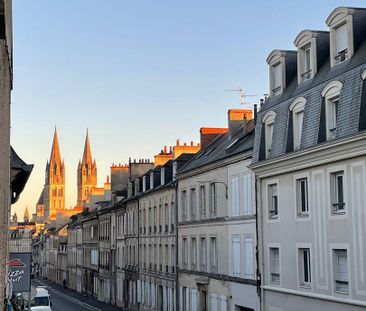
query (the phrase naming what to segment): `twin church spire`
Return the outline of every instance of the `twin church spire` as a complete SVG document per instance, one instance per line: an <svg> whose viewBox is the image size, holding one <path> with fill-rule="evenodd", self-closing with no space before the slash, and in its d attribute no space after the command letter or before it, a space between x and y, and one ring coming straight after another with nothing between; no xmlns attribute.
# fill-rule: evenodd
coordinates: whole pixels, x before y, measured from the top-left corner
<svg viewBox="0 0 366 311"><path fill-rule="evenodd" d="M44 209L44 218L46 222L55 220L59 211L65 210L65 168L64 161L61 157L61 155L57 129L55 128L49 162L47 160L46 170L45 185L42 193ZM92 156L88 131L87 130L82 161L79 161L77 172L77 186L78 190L77 199L77 206L81 207L84 202L88 202L89 193L90 193L93 187L96 187L97 181L97 168L95 160L92 159Z"/></svg>

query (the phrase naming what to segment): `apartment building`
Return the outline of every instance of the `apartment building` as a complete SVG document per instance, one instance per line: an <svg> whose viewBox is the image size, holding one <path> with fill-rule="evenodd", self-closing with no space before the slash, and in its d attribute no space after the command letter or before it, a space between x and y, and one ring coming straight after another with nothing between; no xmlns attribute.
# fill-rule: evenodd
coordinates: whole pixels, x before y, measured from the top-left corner
<svg viewBox="0 0 366 311"><path fill-rule="evenodd" d="M140 310L175 310L176 267L175 266L175 231L176 227L175 214L176 209L175 204L175 184L173 181L173 160L170 160L163 165L158 166L143 176L143 188L139 198L139 206L138 210L140 222L139 223L139 257L140 277L138 289L138 299L141 303Z"/></svg>
<svg viewBox="0 0 366 311"><path fill-rule="evenodd" d="M98 220L97 209L92 211L87 211L83 212L81 221L82 225L82 231L83 267L82 265L83 276L81 280L82 284L82 291L88 294L98 298L99 288L99 249Z"/></svg>
<svg viewBox="0 0 366 311"><path fill-rule="evenodd" d="M74 290L81 294L82 291L82 272L83 258L82 235L82 231L81 214L78 214L71 217L67 229L67 284L69 288Z"/></svg>
<svg viewBox="0 0 366 311"><path fill-rule="evenodd" d="M190 161L178 171L178 233L179 245L178 249L179 279L179 304L182 311L189 310L260 310L259 297L257 293L256 260L256 224L254 202L254 178L252 172L248 168L251 162L254 137L254 128L253 112L249 110L240 110L234 109L228 111L228 131L221 134L203 149Z"/></svg>
<svg viewBox="0 0 366 311"><path fill-rule="evenodd" d="M59 241L58 251L57 256L57 283L61 285L62 284L63 284L64 279L67 283L67 237L61 237Z"/></svg>
<svg viewBox="0 0 366 311"><path fill-rule="evenodd" d="M262 310L270 311L305 310L364 310L366 306L366 289L365 232L366 222L364 208L366 179L366 35L366 9L338 7L325 19L330 31L315 31L305 30L299 33L294 42L296 50L292 51L273 50L267 58L270 74L270 96L260 110L256 127L252 169L256 173L259 214L260 263L262 286Z"/></svg>

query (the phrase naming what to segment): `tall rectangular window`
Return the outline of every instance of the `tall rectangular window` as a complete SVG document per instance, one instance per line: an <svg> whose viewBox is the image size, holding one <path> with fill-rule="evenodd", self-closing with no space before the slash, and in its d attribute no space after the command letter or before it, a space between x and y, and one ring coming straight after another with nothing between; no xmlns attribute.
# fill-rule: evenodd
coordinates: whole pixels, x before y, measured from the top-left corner
<svg viewBox="0 0 366 311"><path fill-rule="evenodd" d="M327 140L331 140L335 138L336 137L337 123L338 117L339 97L338 97L331 99L327 99L326 114L327 135Z"/></svg>
<svg viewBox="0 0 366 311"><path fill-rule="evenodd" d="M182 203L182 220L186 220L187 218L187 192L188 191L184 190L182 192L182 199L181 197Z"/></svg>
<svg viewBox="0 0 366 311"><path fill-rule="evenodd" d="M311 78L311 49L310 47L303 49L303 67L302 69L303 71L301 75L303 81L305 81Z"/></svg>
<svg viewBox="0 0 366 311"><path fill-rule="evenodd" d="M308 202L308 179L306 178L301 178L296 180L296 197L297 215L303 217L309 216L308 215L309 211Z"/></svg>
<svg viewBox="0 0 366 311"><path fill-rule="evenodd" d="M337 172L331 173L331 178L330 182L331 186L331 196L332 210L332 214L344 214L345 212L344 191L344 173L343 171L339 171Z"/></svg>
<svg viewBox="0 0 366 311"><path fill-rule="evenodd" d="M241 250L240 236L233 236L232 239L232 262L233 266L232 267L233 275L236 276L240 276L241 271L240 266L241 268L241 253L240 248Z"/></svg>
<svg viewBox="0 0 366 311"><path fill-rule="evenodd" d="M191 241L191 270L195 270L197 267L197 243L196 238L192 238Z"/></svg>
<svg viewBox="0 0 366 311"><path fill-rule="evenodd" d="M201 271L206 272L207 270L207 246L206 239L205 237L201 237L200 257Z"/></svg>
<svg viewBox="0 0 366 311"><path fill-rule="evenodd" d="M273 86L272 91L273 95L277 95L281 93L282 91L282 75L281 71L282 67L280 63L279 64L272 66L272 70Z"/></svg>
<svg viewBox="0 0 366 311"><path fill-rule="evenodd" d="M183 238L182 249L183 247L183 268L186 269L188 268L188 243L187 238Z"/></svg>
<svg viewBox="0 0 366 311"><path fill-rule="evenodd" d="M201 185L200 188L200 215L201 219L205 219L206 217L206 191L205 186Z"/></svg>
<svg viewBox="0 0 366 311"><path fill-rule="evenodd" d="M243 199L244 209L244 215L249 215L253 214L252 199L252 175L250 174L247 174L243 175L243 193L244 201Z"/></svg>
<svg viewBox="0 0 366 311"><path fill-rule="evenodd" d="M348 293L349 291L348 265L347 250L343 249L337 249L333 251L334 259L334 272L335 286L335 290L340 293Z"/></svg>
<svg viewBox="0 0 366 311"><path fill-rule="evenodd" d="M268 202L269 218L274 219L278 218L278 185L276 184L272 184L268 185Z"/></svg>
<svg viewBox="0 0 366 311"><path fill-rule="evenodd" d="M216 217L216 209L217 211L216 204L217 204L216 199L217 201L216 192L216 185L215 183L211 183L210 186L210 207L211 217Z"/></svg>
<svg viewBox="0 0 366 311"><path fill-rule="evenodd" d="M191 188L190 191L190 202L191 216L191 220L195 220L196 218L196 190L195 188Z"/></svg>
<svg viewBox="0 0 366 311"><path fill-rule="evenodd" d="M336 64L340 63L348 59L348 45L347 38L348 40L347 29L347 23L345 23L335 29L335 47L336 51L335 56Z"/></svg>
<svg viewBox="0 0 366 311"><path fill-rule="evenodd" d="M249 279L253 279L254 277L254 248L253 237L246 237L244 238L245 250L245 273L244 277Z"/></svg>
<svg viewBox="0 0 366 311"><path fill-rule="evenodd" d="M210 240L210 272L213 273L217 273L218 271L218 267L217 248L217 244L216 237L211 237Z"/></svg>
<svg viewBox="0 0 366 311"><path fill-rule="evenodd" d="M273 136L273 128L274 124L273 122L271 123L266 123L265 128L265 136L266 154L266 158L269 158L271 155L272 140Z"/></svg>
<svg viewBox="0 0 366 311"><path fill-rule="evenodd" d="M298 112L294 112L293 117L293 122L294 128L293 126L294 132L294 150L296 150L300 148L301 143L302 129L303 123L304 111L300 111Z"/></svg>
<svg viewBox="0 0 366 311"><path fill-rule="evenodd" d="M232 210L231 212L232 216L239 216L239 211L240 213L239 206L239 178L236 176L235 176L231 178L231 204Z"/></svg>
<svg viewBox="0 0 366 311"><path fill-rule="evenodd" d="M279 248L273 247L271 247L269 251L270 277L270 282L275 284L279 284L280 282L280 259Z"/></svg>
<svg viewBox="0 0 366 311"><path fill-rule="evenodd" d="M299 278L300 284L298 284L302 287L310 287L311 285L311 266L310 253L310 249L308 248L300 248L298 257L299 256L298 260L299 264Z"/></svg>
<svg viewBox="0 0 366 311"><path fill-rule="evenodd" d="M188 311L187 304L187 291L188 293L187 287L182 287L182 311Z"/></svg>

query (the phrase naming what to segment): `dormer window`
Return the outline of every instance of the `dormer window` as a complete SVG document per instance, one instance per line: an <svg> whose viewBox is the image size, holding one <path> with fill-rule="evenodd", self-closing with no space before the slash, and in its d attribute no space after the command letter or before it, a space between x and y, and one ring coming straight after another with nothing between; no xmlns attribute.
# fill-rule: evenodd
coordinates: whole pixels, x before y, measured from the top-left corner
<svg viewBox="0 0 366 311"><path fill-rule="evenodd" d="M338 81L332 81L323 89L322 94L324 98L325 102L325 112L326 134L326 139L331 140L335 138L337 129L338 117L339 100L340 96L340 92L342 88L342 83Z"/></svg>
<svg viewBox="0 0 366 311"><path fill-rule="evenodd" d="M146 187L146 176L143 176L143 187L142 191L145 192L147 190Z"/></svg>
<svg viewBox="0 0 366 311"><path fill-rule="evenodd" d="M273 80L273 87L271 91L274 96L282 93L282 81L281 64L279 63L271 67Z"/></svg>
<svg viewBox="0 0 366 311"><path fill-rule="evenodd" d="M270 111L265 115L263 119L265 134L265 157L268 158L271 156L272 144L273 132L274 122L276 114L272 111Z"/></svg>
<svg viewBox="0 0 366 311"><path fill-rule="evenodd" d="M278 50L273 50L270 54L267 59L267 62L269 66L269 73L270 91L270 95L273 96L279 95L283 92L285 83L284 66L285 59L284 57L284 53Z"/></svg>
<svg viewBox="0 0 366 311"><path fill-rule="evenodd" d="M290 106L290 111L292 112L293 132L293 144L294 150L296 150L300 148L302 133L303 121L304 111L306 100L304 97L298 97L300 98L296 98Z"/></svg>
<svg viewBox="0 0 366 311"><path fill-rule="evenodd" d="M343 7L341 7L336 9L331 13L326 22L330 29L330 47L331 67L339 64L349 59L353 56L354 51L353 32L353 16L355 10Z"/></svg>
<svg viewBox="0 0 366 311"><path fill-rule="evenodd" d="M161 168L161 185L164 185L165 183L165 168L163 168L165 167Z"/></svg>
<svg viewBox="0 0 366 311"><path fill-rule="evenodd" d="M154 187L154 175L152 171L150 174L150 189L153 189Z"/></svg>
<svg viewBox="0 0 366 311"><path fill-rule="evenodd" d="M315 76L317 70L316 57L317 42L316 39L318 34L319 33L315 31L305 30L300 32L296 38L294 43L297 48L298 78L298 82L299 84L312 78Z"/></svg>

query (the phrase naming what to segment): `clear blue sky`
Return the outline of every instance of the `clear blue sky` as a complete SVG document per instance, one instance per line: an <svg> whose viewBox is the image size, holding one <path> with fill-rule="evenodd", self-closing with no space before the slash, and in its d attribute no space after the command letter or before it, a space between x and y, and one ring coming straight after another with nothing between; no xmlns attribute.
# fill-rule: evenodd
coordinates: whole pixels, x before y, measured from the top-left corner
<svg viewBox="0 0 366 311"><path fill-rule="evenodd" d="M177 139L198 141L200 126L226 126L226 110L240 107L238 94L224 91L241 86L248 93L261 95L267 93L268 75L265 59L272 49L293 49L294 38L303 29L326 29L325 19L336 6L366 6L366 1L340 1L320 0L296 1L198 0L178 1L147 0L135 1L109 0L15 1L13 5L14 39L14 88L12 98L12 144L18 153L26 162L35 164L33 173L18 203L12 207L22 217L26 204L33 213L44 182L45 163L49 157L54 126L58 128L61 151L66 167L67 207L74 206L76 198L76 174L77 164L82 155L86 129L89 128L93 155L97 160L99 185L104 181L112 163L126 163L129 158L150 158L165 145L173 145Z"/></svg>

